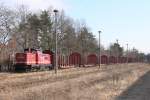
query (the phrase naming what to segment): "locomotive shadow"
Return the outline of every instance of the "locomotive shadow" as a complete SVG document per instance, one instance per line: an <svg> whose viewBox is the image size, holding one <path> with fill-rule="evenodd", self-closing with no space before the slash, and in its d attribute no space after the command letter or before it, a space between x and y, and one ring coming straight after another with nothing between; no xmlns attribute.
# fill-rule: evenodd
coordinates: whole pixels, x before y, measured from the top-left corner
<svg viewBox="0 0 150 100"><path fill-rule="evenodd" d="M115 99L116 100L149 100L150 98L150 71L147 72L147 73L142 76L132 85L126 90L122 93L120 93L122 94Z"/></svg>

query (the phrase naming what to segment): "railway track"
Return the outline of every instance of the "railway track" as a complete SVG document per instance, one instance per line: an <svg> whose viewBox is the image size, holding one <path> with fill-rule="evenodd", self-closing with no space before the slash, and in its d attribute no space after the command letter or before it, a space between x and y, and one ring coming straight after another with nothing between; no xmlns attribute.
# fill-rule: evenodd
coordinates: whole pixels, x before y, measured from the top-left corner
<svg viewBox="0 0 150 100"><path fill-rule="evenodd" d="M55 76L54 71L52 70L50 71L37 72L23 73L0 73L0 81L3 80L1 81L9 80L14 79L12 80L18 79L32 77L40 77L38 76L44 77L48 75L49 76ZM68 69L60 70L59 69L58 74L64 73L62 74L66 73L64 74L72 73L70 74L74 73L78 73L82 72L86 70L87 71L93 70L97 70L98 68L99 67L94 67L90 68L92 67L84 68L80 68L76 67L78 68L74 68ZM119 67L119 68L122 66L118 65L103 65L103 67L101 68L104 68L99 70L109 70L110 69ZM133 65L131 64L130 64L131 66Z"/></svg>

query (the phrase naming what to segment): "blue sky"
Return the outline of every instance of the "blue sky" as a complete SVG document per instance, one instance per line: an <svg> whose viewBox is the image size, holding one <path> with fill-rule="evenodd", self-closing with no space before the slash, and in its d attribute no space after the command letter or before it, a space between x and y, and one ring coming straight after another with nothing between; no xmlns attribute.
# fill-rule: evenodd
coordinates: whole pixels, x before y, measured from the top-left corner
<svg viewBox="0 0 150 100"><path fill-rule="evenodd" d="M93 33L98 39L98 31L101 30L102 32L101 36L102 42L102 44L106 47L108 47L111 42L115 42L117 38L118 39L120 43L124 48L128 42L130 49L134 47L138 49L143 52L147 53L150 52L150 44L149 46L150 40L150 1L148 0L10 0L0 0L3 2L7 5L12 6L21 4L30 5L28 6L32 8L30 9L44 9L51 5L55 7L60 9L62 8L65 10L66 14L74 18L74 19L78 19L80 20L84 19L89 27Z"/></svg>

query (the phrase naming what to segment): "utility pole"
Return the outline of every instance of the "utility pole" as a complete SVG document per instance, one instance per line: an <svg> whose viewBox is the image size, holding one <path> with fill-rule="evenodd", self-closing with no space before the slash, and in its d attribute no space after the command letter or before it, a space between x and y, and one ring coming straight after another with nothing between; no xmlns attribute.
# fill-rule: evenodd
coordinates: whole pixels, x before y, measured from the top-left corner
<svg viewBox="0 0 150 100"><path fill-rule="evenodd" d="M100 37L101 31L98 31L99 35L99 57L98 55L99 59L99 68L101 68L101 52L100 41Z"/></svg>
<svg viewBox="0 0 150 100"><path fill-rule="evenodd" d="M55 65L54 70L55 68L55 74L57 74L58 66L58 61L57 52L58 54L57 49L57 16L58 10L54 10L53 12L55 13Z"/></svg>

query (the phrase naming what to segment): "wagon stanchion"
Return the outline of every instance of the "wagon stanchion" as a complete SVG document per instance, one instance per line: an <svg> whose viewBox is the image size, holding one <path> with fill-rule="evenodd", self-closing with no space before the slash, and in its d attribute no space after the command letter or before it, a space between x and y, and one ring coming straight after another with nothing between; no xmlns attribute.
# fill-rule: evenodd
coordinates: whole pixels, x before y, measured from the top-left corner
<svg viewBox="0 0 150 100"><path fill-rule="evenodd" d="M128 64L128 44L126 44L127 46L127 51L126 55L127 59L126 63Z"/></svg>
<svg viewBox="0 0 150 100"><path fill-rule="evenodd" d="M69 60L68 55L68 54L66 54L65 57L65 65L69 66L68 58Z"/></svg>
<svg viewBox="0 0 150 100"><path fill-rule="evenodd" d="M64 61L65 59L64 54L62 54L62 61L61 66L64 66L62 67L66 66Z"/></svg>

